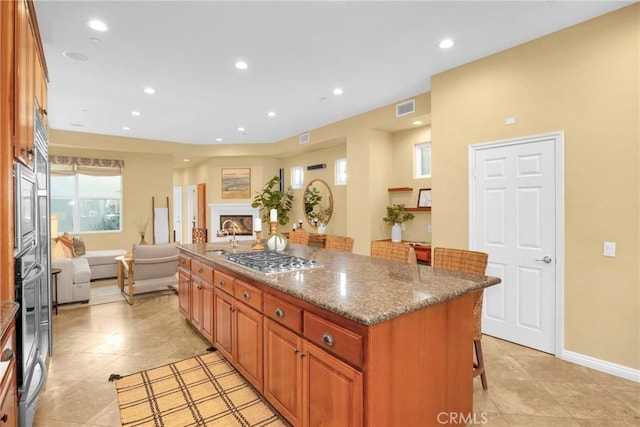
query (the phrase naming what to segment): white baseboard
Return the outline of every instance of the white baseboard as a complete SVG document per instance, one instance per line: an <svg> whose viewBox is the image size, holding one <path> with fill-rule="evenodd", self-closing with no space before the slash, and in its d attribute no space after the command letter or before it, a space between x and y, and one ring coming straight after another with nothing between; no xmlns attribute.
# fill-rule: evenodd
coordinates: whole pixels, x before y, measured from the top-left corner
<svg viewBox="0 0 640 427"><path fill-rule="evenodd" d="M627 379L635 382L640 383L640 370L621 365L595 358L571 351L563 350L563 353L559 357L564 360L613 375Z"/></svg>

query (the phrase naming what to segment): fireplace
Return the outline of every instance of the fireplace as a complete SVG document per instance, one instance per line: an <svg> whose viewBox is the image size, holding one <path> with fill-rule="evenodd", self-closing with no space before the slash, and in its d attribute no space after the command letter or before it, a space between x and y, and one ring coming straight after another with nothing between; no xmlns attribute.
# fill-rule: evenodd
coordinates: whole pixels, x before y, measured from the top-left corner
<svg viewBox="0 0 640 427"><path fill-rule="evenodd" d="M222 224L226 219L230 219L237 223L239 227L244 232L240 233L236 230L236 236L237 240L254 240L255 236L253 233L253 218L259 216L258 209L252 208L249 203L244 204L238 203L212 203L208 205L210 213L210 223L211 231L209 234L209 242L228 242L230 237L217 237L216 232L222 229ZM226 228L230 235L233 234L229 223Z"/></svg>
<svg viewBox="0 0 640 427"><path fill-rule="evenodd" d="M237 225L235 232L236 236L253 236L253 215L224 215L220 215L220 224L218 230L223 230L227 231L231 236L234 232L232 223ZM232 221L225 225L225 221Z"/></svg>

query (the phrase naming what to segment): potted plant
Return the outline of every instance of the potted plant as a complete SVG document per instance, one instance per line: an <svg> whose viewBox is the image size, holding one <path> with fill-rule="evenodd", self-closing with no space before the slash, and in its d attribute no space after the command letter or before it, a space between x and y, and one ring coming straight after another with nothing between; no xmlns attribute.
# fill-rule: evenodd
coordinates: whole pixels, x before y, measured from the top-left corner
<svg viewBox="0 0 640 427"><path fill-rule="evenodd" d="M405 204L394 204L391 206L387 206L387 216L383 220L388 223L392 224L392 229L391 238L392 242L400 242L402 239L402 224L407 221L414 219L414 215L410 212L405 211Z"/></svg>
<svg viewBox="0 0 640 427"><path fill-rule="evenodd" d="M279 225L286 225L289 221L288 212L292 209L293 195L291 186L285 192L274 188L278 188L280 181L279 176L275 176L268 181L262 189L258 191L251 205L254 208L259 208L262 222L268 223L270 219L270 213L271 209L276 209L278 220Z"/></svg>

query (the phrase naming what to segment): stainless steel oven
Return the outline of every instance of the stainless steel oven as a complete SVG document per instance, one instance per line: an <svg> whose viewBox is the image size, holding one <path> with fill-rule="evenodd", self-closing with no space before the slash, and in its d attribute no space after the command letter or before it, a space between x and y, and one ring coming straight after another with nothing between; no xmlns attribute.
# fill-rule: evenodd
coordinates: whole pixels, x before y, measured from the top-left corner
<svg viewBox="0 0 640 427"><path fill-rule="evenodd" d="M36 209L36 188L35 173L28 167L20 163L16 163L14 167L15 201L14 206L15 212L15 256L19 256L24 252L36 244L36 224L37 220Z"/></svg>

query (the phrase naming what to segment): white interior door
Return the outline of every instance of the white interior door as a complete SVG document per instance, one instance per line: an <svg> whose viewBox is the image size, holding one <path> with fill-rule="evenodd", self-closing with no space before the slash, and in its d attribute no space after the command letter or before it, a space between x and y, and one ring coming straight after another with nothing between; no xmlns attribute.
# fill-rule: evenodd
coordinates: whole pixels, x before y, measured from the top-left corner
<svg viewBox="0 0 640 427"><path fill-rule="evenodd" d="M470 243L472 249L489 253L488 275L500 277L503 283L485 290L482 325L483 333L551 353L559 351L556 342L561 320L561 305L558 299L561 281L558 277L562 227L561 202L562 187L561 183L562 133L471 146L470 170Z"/></svg>
<svg viewBox="0 0 640 427"><path fill-rule="evenodd" d="M174 214L173 219L174 241L179 242L183 242L183 232L182 209L183 209L182 202L182 188L176 185L173 189L173 210Z"/></svg>
<svg viewBox="0 0 640 427"><path fill-rule="evenodd" d="M197 205L196 186L191 184L188 188L187 199L188 197L187 206L187 216L188 214L187 223L187 228L188 232L187 239L187 243L192 243L192 232L196 219Z"/></svg>

